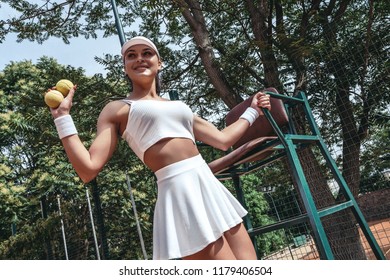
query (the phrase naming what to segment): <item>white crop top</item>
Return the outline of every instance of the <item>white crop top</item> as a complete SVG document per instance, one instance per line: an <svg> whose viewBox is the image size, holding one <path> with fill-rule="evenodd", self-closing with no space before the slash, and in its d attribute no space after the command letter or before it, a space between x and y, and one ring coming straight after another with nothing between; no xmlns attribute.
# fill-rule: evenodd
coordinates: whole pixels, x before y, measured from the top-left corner
<svg viewBox="0 0 390 280"><path fill-rule="evenodd" d="M195 144L195 140L193 132L193 125L194 115L191 109L186 104L181 101L169 101L147 100L132 100L122 99L120 100L130 105L128 120L126 128L122 136L127 142L136 155L143 161L145 151L160 140L164 138L190 138Z"/></svg>

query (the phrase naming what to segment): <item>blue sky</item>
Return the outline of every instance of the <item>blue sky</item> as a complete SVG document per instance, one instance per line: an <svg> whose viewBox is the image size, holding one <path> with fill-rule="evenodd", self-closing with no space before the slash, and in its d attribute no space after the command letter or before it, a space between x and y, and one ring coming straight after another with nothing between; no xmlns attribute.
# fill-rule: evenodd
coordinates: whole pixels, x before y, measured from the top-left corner
<svg viewBox="0 0 390 280"><path fill-rule="evenodd" d="M120 54L120 44L119 37L115 36L105 38L101 35L96 39L86 39L83 37L70 39L70 44L65 44L60 38L52 38L46 41L42 44L25 40L20 43L16 43L16 34L8 34L4 42L0 44L0 72L8 64L12 61L16 62L24 60L30 60L34 63L41 57L45 55L56 59L61 64L84 68L87 75L92 75L96 73L105 73L103 66L94 61L94 56L102 57L106 54ZM8 4L1 3L0 14L0 19L6 19L12 14L16 13L6 5Z"/></svg>
<svg viewBox="0 0 390 280"><path fill-rule="evenodd" d="M75 38L70 40L70 44L65 44L61 39L55 38L50 39L42 44L39 44L35 42L25 41L17 44L15 33L7 36L5 41L0 46L0 71L4 69L4 67L12 61L16 62L24 60L30 60L34 63L41 57L45 55L56 59L58 63L75 67L81 67L85 69L87 75L92 75L96 73L105 73L103 66L97 63L94 59L95 56L101 57L105 54L120 54L120 43L118 37L101 38L95 39Z"/></svg>

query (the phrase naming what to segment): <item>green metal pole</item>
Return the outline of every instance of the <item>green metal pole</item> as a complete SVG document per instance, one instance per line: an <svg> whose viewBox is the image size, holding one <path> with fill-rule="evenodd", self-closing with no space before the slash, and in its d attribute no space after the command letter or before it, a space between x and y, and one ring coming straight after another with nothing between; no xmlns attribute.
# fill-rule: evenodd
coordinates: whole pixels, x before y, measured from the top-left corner
<svg viewBox="0 0 390 280"><path fill-rule="evenodd" d="M114 15L116 28L117 30L120 41L121 47L125 42L125 36L124 32L123 27L120 20L118 11L117 6L115 0L111 0L111 3Z"/></svg>
<svg viewBox="0 0 390 280"><path fill-rule="evenodd" d="M143 253L144 259L147 260L148 258L145 247L141 228L140 223L138 216L138 212L137 211L134 197L132 189L131 184L130 178L128 174L126 174L126 180L128 188L130 195L133 211L136 220L136 224L140 242L142 251Z"/></svg>
<svg viewBox="0 0 390 280"><path fill-rule="evenodd" d="M301 197L306 208L310 223L313 228L313 233L315 238L316 244L318 248L321 259L326 259L330 260L334 258L330 245L319 216L318 211L316 207L307 182L297 153L296 153L294 145L291 140L286 139L287 144L286 148L287 152L287 157L291 167L294 179L298 186L298 189L301 194Z"/></svg>
<svg viewBox="0 0 390 280"><path fill-rule="evenodd" d="M237 198L241 204L245 209L248 209L245 201L244 194L242 189L241 182L239 175L235 174L231 174L233 182L237 196ZM255 249L256 254L258 259L261 259L260 253L257 244L256 239L256 235L252 235L250 234L253 230L253 228L251 220L249 214L244 217L243 218L244 225L248 232Z"/></svg>
<svg viewBox="0 0 390 280"><path fill-rule="evenodd" d="M50 260L54 259L53 256L53 252L50 240L45 237L44 236L44 240L46 247L47 259ZM40 200L40 204L42 213L42 217L43 219L47 219L48 218L47 209L46 197L42 196Z"/></svg>
<svg viewBox="0 0 390 280"><path fill-rule="evenodd" d="M331 156L326 146L324 141L320 135L320 132L310 108L306 95L302 91L297 95L304 100L304 107L306 115L307 115L309 124L313 133L319 138L319 142L318 146L327 163L328 166L346 198L351 202L352 206L352 210L368 242L376 257L381 260L385 260L386 258L381 250L379 245L372 233L354 197L342 175L337 166L335 162Z"/></svg>
<svg viewBox="0 0 390 280"><path fill-rule="evenodd" d="M297 153L292 139L294 135L285 135L281 130L273 118L269 110L263 108L262 110L267 119L270 123L286 151L289 164L292 170L293 177L298 186L298 189L307 211L310 223L313 228L313 232L320 256L321 259L334 259L333 253L332 253L329 242L327 238L311 193ZM301 102L304 100L300 98L294 98ZM304 137L300 134L300 138Z"/></svg>
<svg viewBox="0 0 390 280"><path fill-rule="evenodd" d="M98 185L96 179L95 179L91 181L93 198L95 202L96 211L97 219L97 224L100 234L100 238L102 246L102 258L106 259L106 260L110 258L109 255L109 250L106 233L104 222L103 213L101 206L100 194L99 192Z"/></svg>
<svg viewBox="0 0 390 280"><path fill-rule="evenodd" d="M87 200L88 208L90 216L92 231L94 239L96 254L97 259L99 260L101 259L100 256L99 248L97 238L96 232L95 228L93 215L92 208L90 200L88 188L86 186L85 188L86 192L86 196Z"/></svg>

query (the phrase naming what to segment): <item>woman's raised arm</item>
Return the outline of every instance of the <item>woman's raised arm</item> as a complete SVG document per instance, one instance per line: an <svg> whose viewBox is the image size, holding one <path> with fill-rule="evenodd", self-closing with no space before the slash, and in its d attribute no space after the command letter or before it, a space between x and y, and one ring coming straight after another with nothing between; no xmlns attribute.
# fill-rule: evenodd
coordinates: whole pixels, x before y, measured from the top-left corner
<svg viewBox="0 0 390 280"><path fill-rule="evenodd" d="M220 130L211 123L195 115L194 124L194 130L195 138L200 141L221 150L225 151L231 147L234 143L238 141L253 122L258 116L262 114L261 108L266 108L271 110L270 99L269 95L258 91L255 95L252 101L250 108L235 122L228 126L222 130Z"/></svg>
<svg viewBox="0 0 390 280"><path fill-rule="evenodd" d="M97 135L88 151L84 145L78 135L76 129L70 116L70 111L74 94L76 87L74 87L69 93L67 97L63 100L59 107L51 110L52 115L55 120L56 126L58 131L64 148L69 160L77 173L83 182L86 183L90 181L96 177L105 164L111 157L118 141L118 126L115 114L111 112L116 112L114 107L120 105L114 102L107 104L99 116L97 124Z"/></svg>

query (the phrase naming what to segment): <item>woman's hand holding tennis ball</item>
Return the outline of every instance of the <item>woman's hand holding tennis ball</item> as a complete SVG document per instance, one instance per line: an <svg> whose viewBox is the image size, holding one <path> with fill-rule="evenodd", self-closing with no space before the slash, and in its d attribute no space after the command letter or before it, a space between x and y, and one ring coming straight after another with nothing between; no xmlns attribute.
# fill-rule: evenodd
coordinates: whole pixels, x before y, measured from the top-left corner
<svg viewBox="0 0 390 280"><path fill-rule="evenodd" d="M70 81L66 79L63 79L59 80L54 88L45 93L44 98L45 103L51 108L57 108L68 94L70 90L74 87L74 84Z"/></svg>
<svg viewBox="0 0 390 280"><path fill-rule="evenodd" d="M77 86L72 84L74 86L70 87L69 85L69 90L66 90L65 94L65 98L63 93L60 94L63 96L63 100L54 107L50 107L50 111L54 119L58 118L62 116L69 115L73 102L74 93L75 93ZM56 85L53 89L48 92L49 93L54 90L58 91L57 87Z"/></svg>

